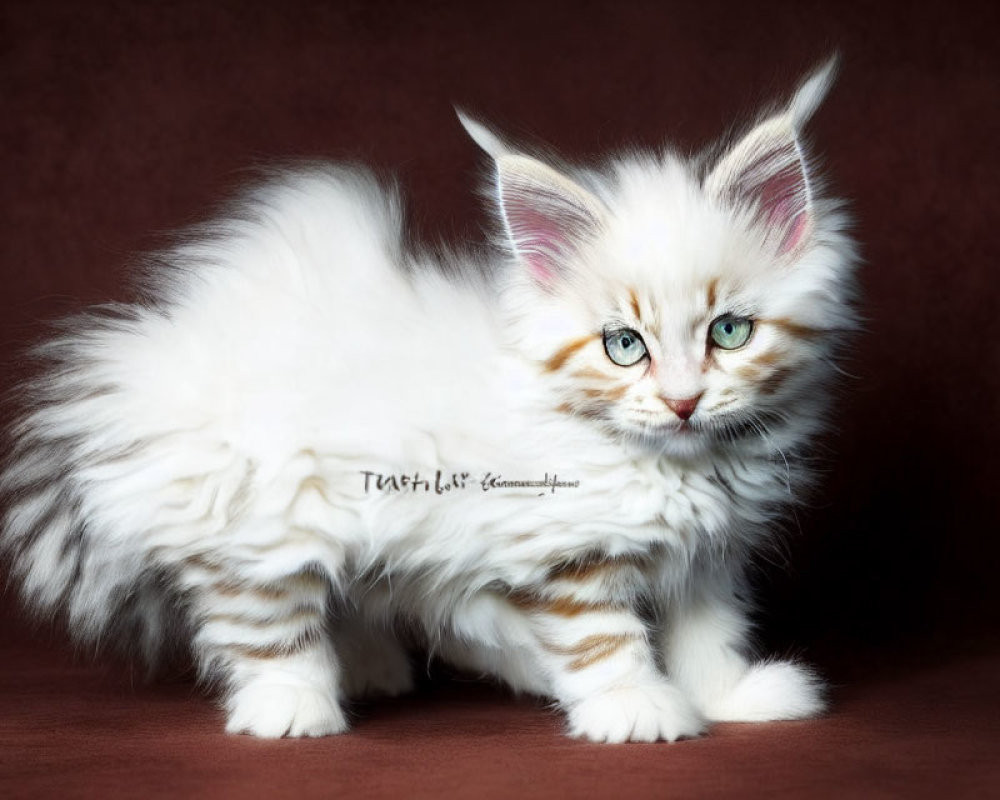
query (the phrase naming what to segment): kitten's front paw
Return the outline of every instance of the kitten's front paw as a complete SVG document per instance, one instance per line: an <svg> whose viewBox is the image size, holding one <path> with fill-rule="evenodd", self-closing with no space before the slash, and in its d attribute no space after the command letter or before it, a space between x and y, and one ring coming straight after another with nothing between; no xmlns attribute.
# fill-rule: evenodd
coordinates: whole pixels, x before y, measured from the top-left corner
<svg viewBox="0 0 1000 800"><path fill-rule="evenodd" d="M317 737L341 733L347 730L348 724L345 715L333 696L311 687L256 682L237 690L227 700L228 719L226 729L227 733L245 733L264 738L297 737Z"/></svg>
<svg viewBox="0 0 1000 800"><path fill-rule="evenodd" d="M629 741L639 742L670 741L699 735L704 729L704 722L684 696L674 687L664 683L614 689L603 692L579 702L569 709L570 736L597 742L619 743Z"/></svg>
<svg viewBox="0 0 1000 800"><path fill-rule="evenodd" d="M705 705L704 712L711 721L755 722L802 719L819 715L825 708L822 681L806 667L793 662L781 661L753 664L729 692Z"/></svg>

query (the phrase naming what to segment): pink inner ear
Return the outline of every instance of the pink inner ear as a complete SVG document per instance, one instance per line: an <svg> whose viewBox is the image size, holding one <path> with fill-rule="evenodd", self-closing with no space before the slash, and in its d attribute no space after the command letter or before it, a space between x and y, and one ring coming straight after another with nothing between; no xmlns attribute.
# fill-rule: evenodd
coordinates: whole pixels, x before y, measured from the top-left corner
<svg viewBox="0 0 1000 800"><path fill-rule="evenodd" d="M570 238L567 228L572 228L573 222L562 218L556 209L541 210L525 205L523 200L515 195L504 206L512 237L519 253L524 259L533 277L542 284L551 285L557 276L559 257L568 251L570 244Z"/></svg>
<svg viewBox="0 0 1000 800"><path fill-rule="evenodd" d="M535 280L546 286L550 286L555 282L556 274L552 268L550 260L537 254L528 254L525 259L530 273Z"/></svg>
<svg viewBox="0 0 1000 800"><path fill-rule="evenodd" d="M807 216L806 205L802 198L804 190L802 181L795 176L786 172L765 183L761 190L760 205L765 222L769 229L783 231L779 253L785 254L795 249L801 242L807 230Z"/></svg>
<svg viewBox="0 0 1000 800"><path fill-rule="evenodd" d="M807 231L807 213L801 213L795 219L786 233L779 248L780 254L786 254L796 249L803 240Z"/></svg>
<svg viewBox="0 0 1000 800"><path fill-rule="evenodd" d="M802 243L808 230L808 214L807 183L800 159L792 142L757 159L742 172L740 194L750 200L756 200L761 219L770 231L782 237L778 252L785 254L793 250Z"/></svg>

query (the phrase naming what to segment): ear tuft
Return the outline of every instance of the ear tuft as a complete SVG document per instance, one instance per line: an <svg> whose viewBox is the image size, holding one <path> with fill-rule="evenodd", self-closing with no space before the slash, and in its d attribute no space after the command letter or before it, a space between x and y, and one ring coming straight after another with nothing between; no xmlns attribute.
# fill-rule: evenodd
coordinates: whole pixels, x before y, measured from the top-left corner
<svg viewBox="0 0 1000 800"><path fill-rule="evenodd" d="M789 107L789 111L794 129L798 131L809 121L827 95L836 77L839 66L840 56L835 53L803 81L793 97Z"/></svg>
<svg viewBox="0 0 1000 800"><path fill-rule="evenodd" d="M455 110L461 124L469 135L477 145L495 160L514 151L504 144L501 138L488 129L484 124L478 121L461 109L456 107Z"/></svg>

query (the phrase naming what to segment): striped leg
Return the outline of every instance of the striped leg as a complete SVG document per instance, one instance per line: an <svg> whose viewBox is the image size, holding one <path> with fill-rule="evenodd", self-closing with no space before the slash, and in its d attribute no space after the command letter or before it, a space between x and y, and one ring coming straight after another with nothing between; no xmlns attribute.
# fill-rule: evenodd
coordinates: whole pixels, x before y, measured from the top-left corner
<svg viewBox="0 0 1000 800"><path fill-rule="evenodd" d="M329 735L345 731L348 724L339 703L339 665L326 629L328 585L323 577L304 571L264 584L239 578L202 559L188 559L182 579L191 589L195 627L194 647L203 674L221 677L226 686L227 733L247 733L267 738Z"/></svg>
<svg viewBox="0 0 1000 800"><path fill-rule="evenodd" d="M703 720L678 689L671 685L658 669L644 622L624 598L617 601L604 599L621 593L621 586L637 586L636 566L626 562L604 561L555 572L552 580L538 593L517 592L510 598L532 622L540 667L550 676L552 693L566 711L572 736L603 742L674 740L697 735L703 730Z"/></svg>
<svg viewBox="0 0 1000 800"><path fill-rule="evenodd" d="M729 575L715 571L700 576L684 595L674 598L667 611L663 653L666 671L710 721L761 721L804 718L814 716L823 710L822 684L805 666L789 661L770 661L751 663L746 656L749 628L746 613Z"/></svg>

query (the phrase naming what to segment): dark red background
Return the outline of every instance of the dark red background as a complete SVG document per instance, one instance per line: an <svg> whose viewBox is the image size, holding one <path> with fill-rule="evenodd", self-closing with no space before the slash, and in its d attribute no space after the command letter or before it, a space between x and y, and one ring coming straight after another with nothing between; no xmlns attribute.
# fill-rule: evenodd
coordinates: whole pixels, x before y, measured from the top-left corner
<svg viewBox="0 0 1000 800"><path fill-rule="evenodd" d="M844 58L839 82L810 129L835 191L849 198L863 252L865 330L849 363L836 434L822 445L829 458L825 485L792 527L788 563L763 565L764 638L778 649L802 648L837 683L835 711L823 721L790 725L722 726L708 739L671 747L598 748L559 739L557 719L532 703L436 681L415 699L368 709L350 736L321 742L269 744L223 737L219 715L187 687L133 688L127 672L99 669L44 633L26 632L10 595L4 600L0 649L0 785L38 793L126 788L130 767L147 765L146 791L271 787L421 795L615 794L630 780L638 796L765 792L801 796L856 790L870 797L981 791L996 784L996 722L998 528L996 506L1000 358L997 225L997 11L990 3L646 2L510 2L479 6L455 2L6 2L1 12L0 145L3 151L0 324L0 358L7 386L23 371L17 353L43 331L43 322L92 302L124 297L130 255L159 244L157 235L196 220L244 179L246 167L293 155L362 160L399 176L407 191L417 229L427 237L478 239L486 219L474 194L482 161L453 116L454 103L485 116L510 133L535 135L577 160L632 143L698 149L766 101L785 96L804 73L836 48Z"/></svg>

